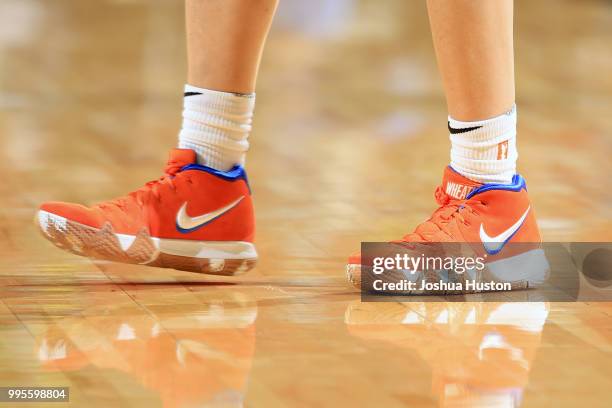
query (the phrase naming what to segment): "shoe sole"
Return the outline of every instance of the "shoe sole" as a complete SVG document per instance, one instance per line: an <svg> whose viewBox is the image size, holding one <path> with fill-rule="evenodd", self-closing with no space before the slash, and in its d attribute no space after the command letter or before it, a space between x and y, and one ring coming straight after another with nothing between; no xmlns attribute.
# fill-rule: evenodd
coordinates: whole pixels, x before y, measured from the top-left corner
<svg viewBox="0 0 612 408"><path fill-rule="evenodd" d="M215 275L231 276L243 273L253 268L257 260L257 254L253 243L240 241L200 241L173 239L152 238L144 228L136 235L119 234L114 232L110 223L105 223L101 229L85 225L40 209L35 217L35 221L44 237L58 247L74 254L102 260L174 269L185 271Z"/></svg>
<svg viewBox="0 0 612 408"><path fill-rule="evenodd" d="M506 282L511 284L511 290L521 290L536 287L547 280L550 270L550 266L542 249L533 249L524 253L486 264L486 274L477 280L485 281ZM367 282L372 282L376 279L381 279L381 276L373 273L372 268L363 266L359 264L346 264L346 271L347 280L354 287L361 290L362 274ZM478 293L478 291L451 291L443 293L439 291L429 293L425 291L416 290L408 292L398 292L403 295L456 294ZM386 271L385 276L385 282L392 282L396 283L407 278L401 271ZM418 276L412 280L439 281L441 275L429 270L424 276Z"/></svg>

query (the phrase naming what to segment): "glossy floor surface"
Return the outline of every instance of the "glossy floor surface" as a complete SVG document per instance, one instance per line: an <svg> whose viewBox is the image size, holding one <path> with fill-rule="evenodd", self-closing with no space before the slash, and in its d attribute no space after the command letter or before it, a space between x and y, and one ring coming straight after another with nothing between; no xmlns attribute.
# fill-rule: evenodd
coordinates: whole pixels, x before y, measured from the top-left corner
<svg viewBox="0 0 612 408"><path fill-rule="evenodd" d="M71 406L103 407L288 406L610 406L612 399L612 303L432 303L363 303L344 281L344 260L361 242L398 238L427 216L434 206L433 191L448 160L445 105L433 55L424 2L353 0L282 1L264 57L258 89L258 105L248 165L257 207L259 266L246 276L223 279L146 267L99 264L59 251L39 236L31 220L37 204L48 199L90 203L120 195L158 177L179 128L185 65L182 3L178 1L148 0L1 0L0 13L0 385L71 386ZM612 115L612 5L604 0L516 1L516 48L518 89L520 170L526 177L546 241L610 241L612 237Z"/></svg>

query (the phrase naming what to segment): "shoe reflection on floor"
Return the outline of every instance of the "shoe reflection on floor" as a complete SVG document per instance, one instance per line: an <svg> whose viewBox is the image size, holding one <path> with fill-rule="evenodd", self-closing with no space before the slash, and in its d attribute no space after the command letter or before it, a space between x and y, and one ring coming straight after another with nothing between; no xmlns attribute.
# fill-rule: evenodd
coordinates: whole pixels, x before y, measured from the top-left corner
<svg viewBox="0 0 612 408"><path fill-rule="evenodd" d="M38 341L38 357L45 369L66 372L73 372L93 366L98 369L110 369L126 373L146 388L159 394L164 407L200 406L204 404L227 406L242 406L255 347L255 322L257 315L257 305L239 292L224 292L223 298L210 300L205 304L183 305L181 310L174 310L154 315L148 314L117 316L79 316L62 319L48 329Z"/></svg>
<svg viewBox="0 0 612 408"><path fill-rule="evenodd" d="M479 407L514 407L520 405L533 359L540 342L542 329L548 315L548 305L542 302L524 303L447 303L423 302L395 303L387 302L365 303L356 300L346 309L345 322L351 335L365 339L389 343L401 348L412 348L432 367L432 391L441 406L448 407L460 406Z"/></svg>

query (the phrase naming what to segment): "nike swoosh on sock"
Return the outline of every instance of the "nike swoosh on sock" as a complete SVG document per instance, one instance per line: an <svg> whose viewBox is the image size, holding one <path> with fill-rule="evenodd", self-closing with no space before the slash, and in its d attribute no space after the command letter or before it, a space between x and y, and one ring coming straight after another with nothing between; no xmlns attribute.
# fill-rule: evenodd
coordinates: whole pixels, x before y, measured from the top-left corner
<svg viewBox="0 0 612 408"><path fill-rule="evenodd" d="M451 134L459 134L468 132L479 129L483 127L482 125L480 126L471 127L463 128L454 128L450 126L450 121L448 124L448 129Z"/></svg>

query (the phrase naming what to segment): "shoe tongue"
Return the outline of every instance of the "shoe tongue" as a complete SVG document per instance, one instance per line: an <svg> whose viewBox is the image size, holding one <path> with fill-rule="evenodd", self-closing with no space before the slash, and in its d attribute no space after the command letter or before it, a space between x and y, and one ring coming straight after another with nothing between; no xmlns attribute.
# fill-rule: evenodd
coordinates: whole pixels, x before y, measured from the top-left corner
<svg viewBox="0 0 612 408"><path fill-rule="evenodd" d="M186 165L191 164L196 162L196 154L194 150L188 149L182 149L176 148L171 150L169 155L168 162L168 166L178 167L182 167Z"/></svg>
<svg viewBox="0 0 612 408"><path fill-rule="evenodd" d="M449 166L447 166L444 172L442 185L444 192L454 199L465 199L468 194L477 187L481 186L482 184L471 180L463 176L454 170Z"/></svg>
<svg viewBox="0 0 612 408"><path fill-rule="evenodd" d="M169 156L168 161L164 170L165 174L169 176L174 176L185 166L196 162L196 155L194 151L190 149L180 149L176 148L171 150Z"/></svg>

